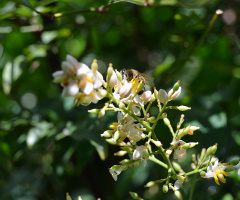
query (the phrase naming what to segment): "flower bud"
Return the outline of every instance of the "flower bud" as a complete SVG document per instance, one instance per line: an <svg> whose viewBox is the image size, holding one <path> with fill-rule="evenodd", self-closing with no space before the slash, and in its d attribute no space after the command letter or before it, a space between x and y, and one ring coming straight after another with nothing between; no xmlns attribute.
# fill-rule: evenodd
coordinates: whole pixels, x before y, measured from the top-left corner
<svg viewBox="0 0 240 200"><path fill-rule="evenodd" d="M123 156L127 154L129 152L121 150L113 154L116 156Z"/></svg>
<svg viewBox="0 0 240 200"><path fill-rule="evenodd" d="M162 189L164 193L167 193L168 191L168 185L163 185Z"/></svg>
<svg viewBox="0 0 240 200"><path fill-rule="evenodd" d="M152 139L150 141L156 145L156 147L161 147L162 145L163 144L159 141L156 141Z"/></svg>
<svg viewBox="0 0 240 200"><path fill-rule="evenodd" d="M234 166L238 164L239 163L239 159L235 159L231 161L230 160L230 165L234 165Z"/></svg>
<svg viewBox="0 0 240 200"><path fill-rule="evenodd" d="M88 112L94 114L98 114L100 110L101 109L90 109L92 110L88 110Z"/></svg>
<svg viewBox="0 0 240 200"><path fill-rule="evenodd" d="M129 192L132 198L135 199L139 199L139 197L137 193L133 192Z"/></svg>
<svg viewBox="0 0 240 200"><path fill-rule="evenodd" d="M172 100L176 99L181 93L181 88L180 86L178 90L174 92L172 88L168 93L168 97Z"/></svg>
<svg viewBox="0 0 240 200"><path fill-rule="evenodd" d="M180 180L182 182L186 181L186 177L182 176L177 176L178 180Z"/></svg>
<svg viewBox="0 0 240 200"><path fill-rule="evenodd" d="M151 99L152 94L150 90L145 91L142 95L142 100L146 102L149 102Z"/></svg>
<svg viewBox="0 0 240 200"><path fill-rule="evenodd" d="M191 143L187 143L183 145L184 150L185 149L188 149L193 147L197 145L199 143L197 142L189 142Z"/></svg>
<svg viewBox="0 0 240 200"><path fill-rule="evenodd" d="M166 91L162 89L160 89L158 93L158 98L160 102L165 104L168 100L168 95Z"/></svg>
<svg viewBox="0 0 240 200"><path fill-rule="evenodd" d="M104 108L100 110L98 114L98 119L99 119L105 115L105 109Z"/></svg>
<svg viewBox="0 0 240 200"><path fill-rule="evenodd" d="M235 167L231 166L227 166L229 167L226 167L225 171L227 172L231 172L231 171L235 170Z"/></svg>
<svg viewBox="0 0 240 200"><path fill-rule="evenodd" d="M172 149L171 151L170 149L166 151L166 155L171 155L172 151Z"/></svg>
<svg viewBox="0 0 240 200"><path fill-rule="evenodd" d="M177 163L173 161L172 164L175 171L178 172L182 170L181 166Z"/></svg>
<svg viewBox="0 0 240 200"><path fill-rule="evenodd" d="M91 67L91 68L94 74L98 69L98 66L97 61L98 60L94 59L92 64Z"/></svg>
<svg viewBox="0 0 240 200"><path fill-rule="evenodd" d="M122 77L121 73L116 70L115 71L116 75L118 80L121 82L122 81Z"/></svg>
<svg viewBox="0 0 240 200"><path fill-rule="evenodd" d="M106 142L107 142L112 145L116 145L118 143L111 138L107 139L106 138Z"/></svg>
<svg viewBox="0 0 240 200"><path fill-rule="evenodd" d="M125 104L121 101L119 103L119 108L124 109L125 108Z"/></svg>
<svg viewBox="0 0 240 200"><path fill-rule="evenodd" d="M113 70L112 63L109 63L109 66L107 70L107 76L108 76L107 80L110 79L113 73Z"/></svg>
<svg viewBox="0 0 240 200"><path fill-rule="evenodd" d="M164 124L169 127L170 126L171 126L170 122L168 118L163 118Z"/></svg>
<svg viewBox="0 0 240 200"><path fill-rule="evenodd" d="M104 131L101 135L101 137L105 137L108 138L112 136L112 132L114 131L108 130Z"/></svg>
<svg viewBox="0 0 240 200"><path fill-rule="evenodd" d="M200 174L201 177L205 177L206 173L205 171L201 171Z"/></svg>
<svg viewBox="0 0 240 200"><path fill-rule="evenodd" d="M155 185L156 184L155 181L151 181L147 183L144 187L151 187Z"/></svg>
<svg viewBox="0 0 240 200"><path fill-rule="evenodd" d="M151 102L154 102L156 99L154 93L151 95Z"/></svg>
<svg viewBox="0 0 240 200"><path fill-rule="evenodd" d="M151 117L149 118L146 119L151 123L154 123L156 120L156 118L154 117Z"/></svg>
<svg viewBox="0 0 240 200"><path fill-rule="evenodd" d="M182 198L181 193L177 190L175 191L174 192L174 193L177 198L181 200Z"/></svg>
<svg viewBox="0 0 240 200"><path fill-rule="evenodd" d="M114 141L117 141L120 137L120 132L118 131L117 130L114 134L114 138L113 136Z"/></svg>
<svg viewBox="0 0 240 200"><path fill-rule="evenodd" d="M178 81L174 84L173 88L173 92L175 92L179 89L180 85L180 81Z"/></svg>
<svg viewBox="0 0 240 200"><path fill-rule="evenodd" d="M115 87L113 86L117 85L117 78L116 74L112 69L112 75L110 76L108 75L107 77L108 83L110 87ZM109 67L110 69L113 67ZM111 78L108 78L109 77Z"/></svg>
<svg viewBox="0 0 240 200"><path fill-rule="evenodd" d="M215 153L217 150L217 144L218 146L217 142L216 144L212 146L211 150L211 154L215 154Z"/></svg>
<svg viewBox="0 0 240 200"><path fill-rule="evenodd" d="M178 107L177 106L178 110L183 111L190 110L191 108L192 107L182 106L183 105L179 106Z"/></svg>

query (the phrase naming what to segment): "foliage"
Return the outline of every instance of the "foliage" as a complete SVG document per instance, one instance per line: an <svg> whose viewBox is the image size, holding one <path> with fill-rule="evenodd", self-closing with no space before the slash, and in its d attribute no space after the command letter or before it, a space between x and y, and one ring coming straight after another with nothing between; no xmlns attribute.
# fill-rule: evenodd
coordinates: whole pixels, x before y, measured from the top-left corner
<svg viewBox="0 0 240 200"><path fill-rule="evenodd" d="M72 98L62 99L61 88L52 83L52 73L60 69L61 63L69 53L89 66L94 58L98 59L99 71L104 75L110 62L119 70L123 68L132 68L154 76L156 87L169 89L177 80L181 80L182 94L175 105L183 104L192 107L192 112L185 114L185 121L192 125L199 126L201 130L190 138L199 142L199 150L218 143L217 157L221 160L228 161L239 156L238 150L240 145L240 113L239 85L240 73L239 40L239 21L236 17L240 11L237 2L233 1L139 1L95 1L84 0L80 1L30 0L0 1L0 70L1 74L0 107L0 161L1 165L0 180L0 199L65 199L66 191L75 199L80 195L84 199L131 199L129 191L136 192L145 199L174 199L171 193L163 194L161 188L142 189L149 180L162 178L164 174L156 168L154 163L148 163L146 167L131 168L121 174L115 183L107 169L121 160L111 155L118 150L108 145L100 135L116 118L115 113L108 113L101 119L87 112L94 105L75 107ZM239 186L240 181L238 173L229 173L233 179L227 179L227 183L216 187L213 180L198 184L194 199L238 199L240 195ZM163 137L163 145L171 142L167 128L160 124L154 131ZM211 20L218 7L225 11L212 27L210 32L203 38L204 33L208 28ZM176 125L179 119L174 110L167 114L172 123ZM190 167L191 158L187 158L181 167ZM104 99L97 104L98 109L104 106ZM155 113L154 107L150 112Z"/></svg>

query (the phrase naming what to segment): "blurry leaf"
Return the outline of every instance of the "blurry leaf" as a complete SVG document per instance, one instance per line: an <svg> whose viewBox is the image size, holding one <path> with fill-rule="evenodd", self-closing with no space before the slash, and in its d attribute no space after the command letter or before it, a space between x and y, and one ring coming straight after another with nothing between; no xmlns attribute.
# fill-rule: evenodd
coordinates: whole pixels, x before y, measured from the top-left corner
<svg viewBox="0 0 240 200"><path fill-rule="evenodd" d="M3 142L0 142L0 149L3 153L9 157L11 156L10 149L8 144Z"/></svg>
<svg viewBox="0 0 240 200"><path fill-rule="evenodd" d="M44 57L46 56L47 46L43 45L30 45L26 50L25 48L25 52L27 55L27 59L30 60L31 60L38 57Z"/></svg>
<svg viewBox="0 0 240 200"><path fill-rule="evenodd" d="M107 157L107 152L106 143L104 140L102 144L100 144L94 141L95 140L90 140L90 142L96 149L98 153L100 158L102 159L100 160L105 160Z"/></svg>
<svg viewBox="0 0 240 200"><path fill-rule="evenodd" d="M20 65L24 60L25 62L25 57L22 55L20 55L14 59L13 64L13 81L17 80L22 73L22 70Z"/></svg>
<svg viewBox="0 0 240 200"><path fill-rule="evenodd" d="M36 10L35 9L28 0L12 0L12 1L25 6L32 9L32 10Z"/></svg>
<svg viewBox="0 0 240 200"><path fill-rule="evenodd" d="M9 94L11 90L12 82L12 62L9 61L9 63L8 61L4 67L2 75L3 80L2 84L4 93L7 94Z"/></svg>
<svg viewBox="0 0 240 200"><path fill-rule="evenodd" d="M233 196L229 193L225 194L221 200L234 200Z"/></svg>
<svg viewBox="0 0 240 200"><path fill-rule="evenodd" d="M165 5L172 6L177 4L179 2L176 0L163 0L159 1L150 1L151 6L152 5L158 6L162 5L161 6ZM108 2L112 3L116 3L125 2L134 4L142 6L146 6L146 0L115 0L111 1L111 0Z"/></svg>
<svg viewBox="0 0 240 200"><path fill-rule="evenodd" d="M58 31L47 31L43 32L41 36L43 43L47 44L56 38L58 34Z"/></svg>
<svg viewBox="0 0 240 200"><path fill-rule="evenodd" d="M65 45L66 51L70 54L75 57L79 57L82 54L86 47L86 40L82 37L81 36L73 39L70 39L66 40Z"/></svg>
<svg viewBox="0 0 240 200"><path fill-rule="evenodd" d="M210 123L212 126L213 127L217 129L217 128L221 128L226 126L227 122L227 117L225 112L222 112L218 114L215 114L209 117L209 119L208 119Z"/></svg>
<svg viewBox="0 0 240 200"><path fill-rule="evenodd" d="M232 136L235 141L238 145L239 147L240 145L240 136L239 132L235 131L233 131L232 134Z"/></svg>
<svg viewBox="0 0 240 200"><path fill-rule="evenodd" d="M170 68L171 68L172 65L175 60L174 56L170 55L168 55L163 62L164 63L162 63L156 67L154 75L154 77L159 77L162 73Z"/></svg>
<svg viewBox="0 0 240 200"><path fill-rule="evenodd" d="M58 1L56 0L41 0L43 1L38 1L35 6L37 7L42 6L44 6Z"/></svg>
<svg viewBox="0 0 240 200"><path fill-rule="evenodd" d="M52 124L45 121L41 121L43 122L39 122L35 123L35 127L31 128L28 132L27 139L27 146L30 148L32 148L36 142L37 142L44 137L48 135L49 137L52 133L52 131L50 129L52 128Z"/></svg>

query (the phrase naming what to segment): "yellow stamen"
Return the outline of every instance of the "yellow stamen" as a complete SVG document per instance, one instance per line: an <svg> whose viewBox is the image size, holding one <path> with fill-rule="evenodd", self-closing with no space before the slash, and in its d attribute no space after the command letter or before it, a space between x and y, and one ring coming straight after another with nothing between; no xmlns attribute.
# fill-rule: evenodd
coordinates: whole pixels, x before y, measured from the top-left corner
<svg viewBox="0 0 240 200"><path fill-rule="evenodd" d="M219 186L220 184L218 180L217 174L215 172L213 176L215 181Z"/></svg>
<svg viewBox="0 0 240 200"><path fill-rule="evenodd" d="M87 82L93 83L93 79L91 77L87 76L86 81L87 79Z"/></svg>

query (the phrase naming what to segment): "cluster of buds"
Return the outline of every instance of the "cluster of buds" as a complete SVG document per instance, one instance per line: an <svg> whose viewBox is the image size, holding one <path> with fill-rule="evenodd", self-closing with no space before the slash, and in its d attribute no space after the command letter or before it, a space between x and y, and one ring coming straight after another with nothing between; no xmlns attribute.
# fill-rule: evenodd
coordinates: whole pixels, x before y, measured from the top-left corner
<svg viewBox="0 0 240 200"><path fill-rule="evenodd" d="M162 188L164 193L168 192L169 188L173 190L177 198L181 198L180 188L190 174L200 173L203 178L214 178L217 184L219 184L219 179L222 183L226 182L224 176L229 176L228 172L233 168L233 163L229 164L219 163L218 159L213 157L217 149L217 144L203 150L197 160L195 155L192 156L193 160L192 167L194 172L185 173L178 163L183 162L187 157L187 150L196 146L199 142L187 142L183 141L183 137L187 135L192 135L200 128L192 125L181 128L184 121L184 115L182 114L175 131L165 111L168 109L175 109L181 111L186 111L192 108L183 105L177 106L167 106L169 102L178 98L181 93L180 81L177 81L167 93L164 89L157 90L155 87L153 93L145 88L147 81L144 75L134 70L124 70L120 71L114 70L112 64L108 66L106 80L98 70L97 60L94 60L90 68L86 65L79 62L68 54L66 60L62 64L62 70L53 73L54 83L60 83L63 87L62 96L74 96L76 105L87 105L91 103L96 103L104 97L108 99L103 108L90 110L91 113L98 114L98 118L104 116L107 111L112 111L117 112L117 121L112 123L109 130L104 131L101 136L106 138L106 141L110 144L119 146L121 150L114 154L117 156L123 156L127 155L130 157L119 162L119 165L112 166L109 171L115 181L120 173L130 167L137 167L143 161L144 167L149 159L167 170L168 174L166 178L155 181L151 181L145 185L147 188L157 184L162 183ZM159 120L163 120L164 124L168 127L169 131L172 136L172 140L169 144L167 148L163 148L161 141L155 134L155 128ZM159 112L156 116L151 116L148 111L156 100ZM170 162L172 152L177 162ZM165 163L156 158L158 154L162 157ZM151 149L157 149L155 152ZM174 184L170 181L174 180ZM203 171L207 169L207 172Z"/></svg>

